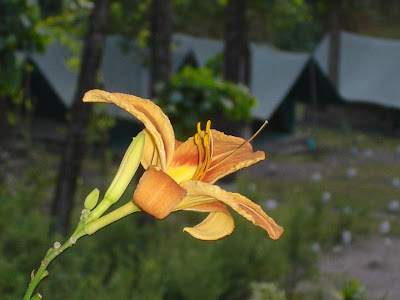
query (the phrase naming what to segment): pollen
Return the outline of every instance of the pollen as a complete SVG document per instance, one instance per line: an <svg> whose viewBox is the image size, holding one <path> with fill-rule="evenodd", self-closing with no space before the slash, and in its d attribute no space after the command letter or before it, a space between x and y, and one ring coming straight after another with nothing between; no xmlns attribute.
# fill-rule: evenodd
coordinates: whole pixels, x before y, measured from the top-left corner
<svg viewBox="0 0 400 300"><path fill-rule="evenodd" d="M202 123L198 122L197 127L197 132L194 137L195 143L198 148L199 156L197 168L195 173L193 177L194 180L199 180L203 179L211 164L213 153L213 142L211 130L211 122L209 119L206 124L205 132L201 130L201 124Z"/></svg>

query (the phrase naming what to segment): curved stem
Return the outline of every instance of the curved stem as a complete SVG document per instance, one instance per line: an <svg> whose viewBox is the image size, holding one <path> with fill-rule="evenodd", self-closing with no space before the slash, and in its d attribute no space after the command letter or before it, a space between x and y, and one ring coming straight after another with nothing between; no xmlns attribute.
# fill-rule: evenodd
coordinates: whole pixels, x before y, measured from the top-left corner
<svg viewBox="0 0 400 300"><path fill-rule="evenodd" d="M127 202L127 203L111 212L104 216L85 225L84 229L85 233L89 234L90 235L96 232L100 229L118 220L135 212L140 211L140 208L133 203L133 201L132 201Z"/></svg>
<svg viewBox="0 0 400 300"><path fill-rule="evenodd" d="M50 248L46 255L42 261L40 267L34 276L28 287L28 288L22 300L30 300L34 291L41 281L43 279L48 275L47 268L51 261L67 249L71 247L75 244L78 239L86 234L83 230L76 230L74 233L64 244L59 247ZM77 229L81 226L81 221L78 225Z"/></svg>

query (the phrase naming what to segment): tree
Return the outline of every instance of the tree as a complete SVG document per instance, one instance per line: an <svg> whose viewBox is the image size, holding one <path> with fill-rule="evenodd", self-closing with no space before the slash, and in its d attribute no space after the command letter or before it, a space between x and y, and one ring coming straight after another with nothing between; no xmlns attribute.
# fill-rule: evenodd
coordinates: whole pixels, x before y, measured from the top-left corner
<svg viewBox="0 0 400 300"><path fill-rule="evenodd" d="M246 15L246 0L229 0L226 10L225 42L224 57L224 73L227 80L237 83L244 83L249 85L250 77L250 55L248 37Z"/></svg>
<svg viewBox="0 0 400 300"><path fill-rule="evenodd" d="M61 160L56 190L52 206L52 215L54 219L52 231L61 233L65 235L68 231L69 219L73 205L73 201L76 189L77 178L79 175L86 145L86 136L89 119L92 111L92 106L82 102L82 98L85 92L96 87L97 72L100 66L106 35L106 28L111 0L97 0L90 17L90 22L88 32L86 36L82 55L80 71L78 83L71 110L66 143Z"/></svg>
<svg viewBox="0 0 400 300"><path fill-rule="evenodd" d="M151 25L151 95L153 96L157 94L158 86L167 87L171 71L170 54L170 49L172 29L171 26L171 17L170 0L153 0L152 6Z"/></svg>
<svg viewBox="0 0 400 300"><path fill-rule="evenodd" d="M14 103L20 103L23 97L22 88L24 65L17 57L17 52L23 53L27 51L43 51L47 40L46 36L38 29L41 21L40 11L35 1L21 0L0 0L0 82L0 145L2 144L8 132L10 107Z"/></svg>
<svg viewBox="0 0 400 300"><path fill-rule="evenodd" d="M331 9L329 17L329 30L330 38L329 49L329 53L328 64L329 62L328 73L329 77L332 83L337 87L339 82L339 75L340 53L340 32L342 28L342 5L341 0L337 0L335 1L331 1Z"/></svg>

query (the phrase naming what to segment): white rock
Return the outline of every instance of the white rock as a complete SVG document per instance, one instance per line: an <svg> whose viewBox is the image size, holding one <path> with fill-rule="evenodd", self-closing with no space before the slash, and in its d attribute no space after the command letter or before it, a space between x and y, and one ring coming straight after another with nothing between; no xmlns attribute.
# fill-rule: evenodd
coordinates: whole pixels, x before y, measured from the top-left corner
<svg viewBox="0 0 400 300"><path fill-rule="evenodd" d="M346 230L344 230L341 235L342 243L346 245L351 243L352 239L352 235L350 231Z"/></svg>
<svg viewBox="0 0 400 300"><path fill-rule="evenodd" d="M275 210L278 205L278 204L277 200L273 199L269 199L265 200L265 203L264 203L267 210Z"/></svg>
<svg viewBox="0 0 400 300"><path fill-rule="evenodd" d="M364 151L364 156L368 158L373 156L373 151L370 149L368 149Z"/></svg>
<svg viewBox="0 0 400 300"><path fill-rule="evenodd" d="M379 231L382 235L385 235L389 233L391 228L390 222L388 221L385 221L381 222L380 226Z"/></svg>
<svg viewBox="0 0 400 300"><path fill-rule="evenodd" d="M277 172L278 168L277 164L272 162L272 164L271 162L268 166L268 171L272 173L273 173Z"/></svg>
<svg viewBox="0 0 400 300"><path fill-rule="evenodd" d="M346 215L350 215L352 211L350 207L348 206L347 206L343 208L343 214Z"/></svg>
<svg viewBox="0 0 400 300"><path fill-rule="evenodd" d="M337 245L332 248L332 252L337 253L341 252L343 250L343 246L339 245Z"/></svg>
<svg viewBox="0 0 400 300"><path fill-rule="evenodd" d="M392 181L392 185L397 188L398 187L400 186L400 180L397 178L393 178Z"/></svg>
<svg viewBox="0 0 400 300"><path fill-rule="evenodd" d="M396 153L400 155L400 146L399 144L396 148Z"/></svg>
<svg viewBox="0 0 400 300"><path fill-rule="evenodd" d="M326 203L330 201L331 197L331 193L328 191L324 191L322 195L321 201L325 204Z"/></svg>
<svg viewBox="0 0 400 300"><path fill-rule="evenodd" d="M389 203L388 208L390 212L398 212L399 210L399 201L395 200L393 200Z"/></svg>
<svg viewBox="0 0 400 300"><path fill-rule="evenodd" d="M350 167L352 168L348 168L346 172L348 178L354 178L357 174L358 171L354 168Z"/></svg>
<svg viewBox="0 0 400 300"><path fill-rule="evenodd" d="M316 172L312 174L312 181L317 182L321 181L322 177L322 174L320 172Z"/></svg>
<svg viewBox="0 0 400 300"><path fill-rule="evenodd" d="M353 155L357 155L358 153L358 148L353 146L352 148L351 146L350 153Z"/></svg>
<svg viewBox="0 0 400 300"><path fill-rule="evenodd" d="M316 253L319 253L321 250L320 244L317 242L316 242L312 244L311 247L312 251Z"/></svg>

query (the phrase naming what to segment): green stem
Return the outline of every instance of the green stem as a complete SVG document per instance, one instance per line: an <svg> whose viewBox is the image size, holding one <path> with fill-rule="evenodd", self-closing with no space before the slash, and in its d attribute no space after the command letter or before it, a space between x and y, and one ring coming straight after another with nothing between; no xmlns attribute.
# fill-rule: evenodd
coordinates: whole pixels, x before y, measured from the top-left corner
<svg viewBox="0 0 400 300"><path fill-rule="evenodd" d="M75 231L74 233L64 244L57 248L55 247L50 249L42 261L40 267L34 276L34 277L30 283L26 292L24 296L23 300L30 300L34 291L41 281L43 279L48 275L47 268L50 263L59 255L67 249L73 246L79 238L86 234L83 230ZM77 229L80 227L78 223Z"/></svg>
<svg viewBox="0 0 400 300"><path fill-rule="evenodd" d="M90 235L96 232L100 229L118 220L135 212L140 211L140 208L133 203L133 201L129 201L129 202L104 216L85 225L84 229L85 233L89 234Z"/></svg>
<svg viewBox="0 0 400 300"><path fill-rule="evenodd" d="M119 208L108 214L96 220L87 223L87 220L81 220L78 224L76 229L69 239L65 243L59 247L50 248L41 263L40 267L31 281L25 294L23 300L29 300L33 300L39 297L37 293L33 299L31 298L36 288L42 280L48 275L47 268L50 263L59 255L67 249L73 246L77 241L81 237L87 234L92 234L104 227L122 218L135 212L140 211L140 208L130 201Z"/></svg>

